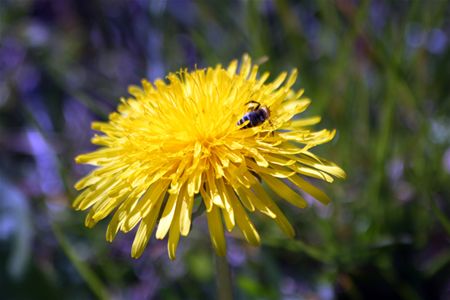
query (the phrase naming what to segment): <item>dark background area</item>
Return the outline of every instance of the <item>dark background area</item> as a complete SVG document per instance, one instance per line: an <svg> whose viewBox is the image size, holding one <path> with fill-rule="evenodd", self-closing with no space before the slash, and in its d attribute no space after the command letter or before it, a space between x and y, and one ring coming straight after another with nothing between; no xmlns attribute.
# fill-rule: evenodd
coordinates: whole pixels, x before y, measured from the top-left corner
<svg viewBox="0 0 450 300"><path fill-rule="evenodd" d="M89 171L89 167L75 165L73 156L92 150L90 121L105 119L127 92L128 85L163 77L170 71L223 64L248 52L255 60L269 58L260 68L272 73L273 79L279 71L298 68L301 74L295 88L302 87L313 101L306 115L321 115L323 121L315 128L337 128L338 135L331 143L319 147L318 153L336 162L346 170L348 178L330 185L320 184L334 201L326 207L314 202L305 210L282 206L297 231L296 240L287 240L270 220L254 217L264 244L259 248L251 247L231 234L228 238L228 258L232 267L236 299L450 299L449 203L450 191L450 6L448 1L267 0L255 1L152 1L0 0L0 299L215 299L213 254L204 216L198 217L188 238L181 240L177 260L172 263L166 256L166 242L153 239L141 258L133 261L129 255L133 234L119 235L111 245L104 240L106 221L91 229L84 228L84 214L70 209L76 193L72 185Z"/></svg>

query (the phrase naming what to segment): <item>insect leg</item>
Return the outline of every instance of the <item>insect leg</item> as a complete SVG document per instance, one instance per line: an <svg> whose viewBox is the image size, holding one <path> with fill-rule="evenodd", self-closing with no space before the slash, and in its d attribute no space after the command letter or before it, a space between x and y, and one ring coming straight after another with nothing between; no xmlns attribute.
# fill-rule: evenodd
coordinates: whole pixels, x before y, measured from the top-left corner
<svg viewBox="0 0 450 300"><path fill-rule="evenodd" d="M256 106L252 109L255 110L256 110L260 108L261 104L259 102L252 100L251 100L247 102L246 105L251 104L255 104Z"/></svg>

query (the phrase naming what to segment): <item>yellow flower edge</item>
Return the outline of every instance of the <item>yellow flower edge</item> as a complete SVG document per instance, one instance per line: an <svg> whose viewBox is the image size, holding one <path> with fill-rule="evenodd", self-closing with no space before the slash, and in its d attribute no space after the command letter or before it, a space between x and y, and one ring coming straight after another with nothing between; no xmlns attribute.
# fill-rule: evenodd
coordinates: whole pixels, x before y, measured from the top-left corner
<svg viewBox="0 0 450 300"><path fill-rule="evenodd" d="M258 65L252 65L250 57L244 54L239 70L237 60L232 61L226 69L221 66L191 71L183 70L169 74L165 80L156 80L153 84L143 79L142 87L130 86L129 91L133 98L122 99L117 111L110 114L108 122L94 122L91 127L103 134L92 137L92 143L101 146L95 151L77 156L75 162L97 166L92 172L75 184L76 190L83 190L73 202L75 210L89 210L84 225L92 227L101 220L112 214L105 238L111 242L119 230L126 233L138 226L131 250L132 258L140 258L156 226L156 239L164 239L168 234L168 256L174 260L180 236L187 236L190 230L195 196L200 194L206 208L206 216L212 244L218 255L226 255L225 227L230 233L236 225L250 244L259 245L260 237L247 212L259 211L275 221L284 233L293 238L295 231L277 205L269 196L262 184L293 205L304 209L308 204L297 191L291 189L291 183L324 204L331 202L327 195L303 178L310 177L332 182L334 177L345 178L345 172L333 163L318 157L311 152L312 147L331 141L335 134L334 130L311 131L308 127L319 122L320 117L294 118L308 107L310 100L302 97L303 90L294 91L292 87L298 75L295 69L288 75L285 71L268 84L269 73L258 74ZM249 101L253 101L268 109L271 116L260 125L247 128L248 123L236 125L249 111Z"/></svg>

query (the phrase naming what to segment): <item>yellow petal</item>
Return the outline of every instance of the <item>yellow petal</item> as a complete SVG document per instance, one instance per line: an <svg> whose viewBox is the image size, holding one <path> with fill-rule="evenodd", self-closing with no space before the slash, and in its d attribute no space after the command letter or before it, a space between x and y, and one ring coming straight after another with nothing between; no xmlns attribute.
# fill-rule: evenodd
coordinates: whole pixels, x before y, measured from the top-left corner
<svg viewBox="0 0 450 300"><path fill-rule="evenodd" d="M290 120L296 115L304 111L308 106L310 102L311 101L307 99L303 99L301 100L294 100L283 104L282 108L279 109L276 113L277 118L277 122L282 123L284 123Z"/></svg>
<svg viewBox="0 0 450 300"><path fill-rule="evenodd" d="M121 221L119 218L119 214L117 211L113 216L109 224L108 225L106 233L106 239L108 242L112 242L114 239L119 230L121 225Z"/></svg>
<svg viewBox="0 0 450 300"><path fill-rule="evenodd" d="M332 182L334 181L333 177L322 171L312 168L307 167L300 165L296 164L288 167L292 169L298 173L308 176L323 180L331 183Z"/></svg>
<svg viewBox="0 0 450 300"><path fill-rule="evenodd" d="M119 207L114 214L112 219L109 224L107 228L106 237L107 241L111 242L114 238L119 230L121 229L123 225L126 220L127 214L126 212L130 210L136 199L142 195L143 191L138 191L134 190L130 195Z"/></svg>
<svg viewBox="0 0 450 300"><path fill-rule="evenodd" d="M91 172L91 173L77 182L74 186L76 190L81 190L100 181L101 179L102 178L96 175Z"/></svg>
<svg viewBox="0 0 450 300"><path fill-rule="evenodd" d="M176 252L180 236L179 222L179 218L175 218L173 221L173 226L170 227L168 243L168 255L171 260L174 260L176 257ZM177 205L177 210L175 214L178 216L181 205Z"/></svg>
<svg viewBox="0 0 450 300"><path fill-rule="evenodd" d="M328 142L334 138L335 134L335 130L332 131L324 130L318 132L312 133L304 130L300 130L296 132L292 132L280 133L280 137L284 138L284 139L293 141L306 144L309 143L316 145L322 144Z"/></svg>
<svg viewBox="0 0 450 300"><path fill-rule="evenodd" d="M152 210L143 218L136 234L132 245L131 256L134 258L139 258L142 254L145 248L146 247L151 236L159 213L162 202L162 197L157 202Z"/></svg>
<svg viewBox="0 0 450 300"><path fill-rule="evenodd" d="M266 72L262 74L259 79L257 83L256 82L256 87L260 87L265 83L268 78L269 78L270 74L269 72Z"/></svg>
<svg viewBox="0 0 450 300"><path fill-rule="evenodd" d="M206 214L207 218L208 226L212 243L214 248L219 256L225 256L226 252L226 243L223 228L223 226L220 214L220 209L214 205L211 210Z"/></svg>
<svg viewBox="0 0 450 300"><path fill-rule="evenodd" d="M233 229L235 225L234 220L234 213L233 211L233 216L230 215L229 211L225 209L221 209L223 217L225 224L225 226L228 232L231 232Z"/></svg>
<svg viewBox="0 0 450 300"><path fill-rule="evenodd" d="M155 205L165 197L167 193L166 193L168 185L170 181L168 180L161 180L163 181L153 184L154 187L151 192L147 199L144 199L142 195L141 199L142 203L143 204L139 210L136 206L136 211L140 211L140 215L143 217L147 215L149 213L154 210Z"/></svg>
<svg viewBox="0 0 450 300"><path fill-rule="evenodd" d="M241 66L239 74L245 78L247 78L249 74L251 67L251 61L250 57L246 54L244 54L242 59Z"/></svg>
<svg viewBox="0 0 450 300"><path fill-rule="evenodd" d="M109 161L109 157L112 157L117 155L120 154L119 150L114 148L101 148L91 153L90 153L79 155L75 158L76 163L83 164L99 165L104 164Z"/></svg>
<svg viewBox="0 0 450 300"><path fill-rule="evenodd" d="M258 145L258 149L262 150L262 151L274 154L289 155L298 154L303 152L307 150L305 149L300 147L296 147L288 145L281 145L277 147L273 147L267 144L260 141L255 141Z"/></svg>
<svg viewBox="0 0 450 300"><path fill-rule="evenodd" d="M222 208L225 208L225 204L223 203L216 185L216 182L212 170L207 170L206 173L206 179L207 191L209 191L210 197L214 204L217 205Z"/></svg>
<svg viewBox="0 0 450 300"><path fill-rule="evenodd" d="M263 168L248 160L247 163L250 169L254 171L259 174L261 173L268 174L275 177L282 178L287 178L295 174L295 172L289 169L287 169L282 167L278 167L275 165L267 168Z"/></svg>
<svg viewBox="0 0 450 300"><path fill-rule="evenodd" d="M235 74L237 69L238 63L238 61L236 60L232 60L227 69L228 74L231 76Z"/></svg>
<svg viewBox="0 0 450 300"><path fill-rule="evenodd" d="M275 90L279 87L280 87L282 83L283 83L287 76L287 72L282 72L273 82L269 84L269 91L271 91Z"/></svg>
<svg viewBox="0 0 450 300"><path fill-rule="evenodd" d="M294 205L301 208L305 208L307 206L307 202L297 193L295 192L285 184L281 181L273 177L261 174L262 179L264 180L273 191L285 200Z"/></svg>
<svg viewBox="0 0 450 300"><path fill-rule="evenodd" d="M314 125L320 122L321 121L321 117L319 116L313 116L315 117L304 118L291 121L290 120L289 127L290 128L296 129L299 128Z"/></svg>
<svg viewBox="0 0 450 300"><path fill-rule="evenodd" d="M124 192L120 194L113 198L108 199L108 201L104 201L96 204L92 209L94 213L92 217L93 221L96 223L101 220L105 218L120 204L127 199L130 194L129 190Z"/></svg>
<svg viewBox="0 0 450 300"><path fill-rule="evenodd" d="M117 180L116 182L114 177L109 180L105 180L98 184L92 186L86 190L76 198L72 205L75 209L80 210L84 210L88 208L94 204L105 199L108 195L108 191L119 183Z"/></svg>
<svg viewBox="0 0 450 300"><path fill-rule="evenodd" d="M339 167L331 163L322 161L318 162L311 159L305 156L297 157L297 161L303 164L308 165L316 169L326 172L339 178L345 178L346 175L344 171Z"/></svg>
<svg viewBox="0 0 450 300"><path fill-rule="evenodd" d="M250 219L237 198L233 190L227 185L227 193L231 203L236 214L236 221L238 226L241 230L245 238L250 244L255 245L259 245L260 241L259 235Z"/></svg>
<svg viewBox="0 0 450 300"><path fill-rule="evenodd" d="M234 227L235 223L235 217L233 207L231 203L231 199L230 199L228 194L224 183L223 180L220 179L216 181L216 182L221 199L225 206L224 218L226 224L227 230L231 232L231 231Z"/></svg>
<svg viewBox="0 0 450 300"><path fill-rule="evenodd" d="M154 207L156 203L166 191L168 186L170 182L168 179L164 181L160 181L155 183L148 188L139 199L136 199L133 209L128 213L126 222L125 222L123 227L125 231L129 231L133 229L141 219L143 216L147 215L148 211Z"/></svg>
<svg viewBox="0 0 450 300"><path fill-rule="evenodd" d="M243 193L242 197L246 197L248 200L248 202L252 203L257 210L264 214L273 219L276 218L276 213L270 208L272 207L270 198L269 197L270 202L267 202L261 199L259 195L256 195L256 190L253 194L252 190L246 189L240 189L239 192L239 197L241 197L241 193ZM259 186L259 182L254 188L254 190L256 186ZM267 203L268 205L265 204Z"/></svg>
<svg viewBox="0 0 450 300"><path fill-rule="evenodd" d="M253 190L256 197L253 197L253 200L257 198L260 200L263 205L267 207L273 212L275 216L274 220L280 228L287 236L292 237L295 235L294 229L285 216L278 207L273 201L267 194L260 184L253 186Z"/></svg>
<svg viewBox="0 0 450 300"><path fill-rule="evenodd" d="M200 192L201 195L204 203L205 203L206 211L209 212L210 212L213 207L213 203L212 200L209 195L204 189L205 188L201 187Z"/></svg>
<svg viewBox="0 0 450 300"><path fill-rule="evenodd" d="M286 88L288 89L292 87L296 81L298 73L297 69L293 69L291 72L291 73L284 86L284 88Z"/></svg>
<svg viewBox="0 0 450 300"><path fill-rule="evenodd" d="M318 200L323 204L327 204L331 201L329 197L322 191L305 180L303 179L299 176L293 176L289 178L289 180L302 190L309 194L313 197Z"/></svg>
<svg viewBox="0 0 450 300"><path fill-rule="evenodd" d="M192 197L199 192L202 181L203 168L198 168L195 172L191 177L188 182L187 188L188 194L191 198Z"/></svg>
<svg viewBox="0 0 450 300"><path fill-rule="evenodd" d="M292 98L296 99L299 99L304 93L304 89L299 89L295 94L296 95Z"/></svg>
<svg viewBox="0 0 450 300"><path fill-rule="evenodd" d="M297 161L284 156L275 156L266 154L265 157L266 159L269 163L278 165L283 166L288 166L293 164Z"/></svg>
<svg viewBox="0 0 450 300"><path fill-rule="evenodd" d="M269 165L269 164L266 159L265 159L263 155L261 155L257 149L253 148L247 148L247 149L250 153L250 155L254 158L257 165L261 167L268 167Z"/></svg>
<svg viewBox="0 0 450 300"><path fill-rule="evenodd" d="M218 179L225 176L224 172L223 167L221 163L219 163L219 160L215 160L213 164L212 165L214 170L215 176L213 176L217 179Z"/></svg>
<svg viewBox="0 0 450 300"><path fill-rule="evenodd" d="M252 212L255 211L255 207L253 203L249 199L244 191L245 187L244 187L237 186L233 187L240 200L245 207L247 209Z"/></svg>
<svg viewBox="0 0 450 300"><path fill-rule="evenodd" d="M166 235L169 230L175 215L176 207L177 206L178 194L169 194L169 196L162 215L159 221L158 227L156 233L156 238L159 239L163 239Z"/></svg>
<svg viewBox="0 0 450 300"><path fill-rule="evenodd" d="M140 199L145 192L145 190L142 190L132 196L133 198L130 197L128 198L134 200L125 207L123 208L119 207L118 211L119 211L121 221L122 219L120 230L125 233L130 232L138 223L141 219L141 213L139 212L134 211L134 209L138 203L138 199Z"/></svg>
<svg viewBox="0 0 450 300"><path fill-rule="evenodd" d="M284 101L279 110L281 111L294 113L292 114L295 115L302 112L310 105L311 101L311 100L305 98L305 99L298 100Z"/></svg>
<svg viewBox="0 0 450 300"><path fill-rule="evenodd" d="M303 154L302 158L306 156L310 157L311 158L322 165L321 167L324 168L323 170L339 178L346 178L346 174L344 170L343 170L338 166L332 162L326 160L318 157L312 153L306 150Z"/></svg>
<svg viewBox="0 0 450 300"><path fill-rule="evenodd" d="M192 218L191 217L194 200L193 196L189 196L186 192L181 202L180 215L180 231L181 235L186 236L187 236L190 230L191 226L191 222Z"/></svg>
<svg viewBox="0 0 450 300"><path fill-rule="evenodd" d="M250 75L248 76L248 80L250 81L254 81L256 79L259 67L256 65L254 65L251 69Z"/></svg>

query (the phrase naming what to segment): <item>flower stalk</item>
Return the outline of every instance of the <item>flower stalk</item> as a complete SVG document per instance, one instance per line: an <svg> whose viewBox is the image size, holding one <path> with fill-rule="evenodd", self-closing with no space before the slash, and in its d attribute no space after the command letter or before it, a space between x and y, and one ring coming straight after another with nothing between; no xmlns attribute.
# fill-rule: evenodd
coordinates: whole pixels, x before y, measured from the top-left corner
<svg viewBox="0 0 450 300"><path fill-rule="evenodd" d="M233 300L233 291L232 278L229 264L226 256L216 255L215 256L216 275L217 295L217 300Z"/></svg>

